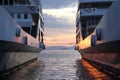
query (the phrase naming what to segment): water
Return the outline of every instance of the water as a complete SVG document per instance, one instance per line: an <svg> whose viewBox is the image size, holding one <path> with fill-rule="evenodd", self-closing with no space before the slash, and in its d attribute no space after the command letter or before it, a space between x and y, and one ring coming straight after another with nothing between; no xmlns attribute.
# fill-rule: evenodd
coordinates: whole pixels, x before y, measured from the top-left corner
<svg viewBox="0 0 120 80"><path fill-rule="evenodd" d="M9 75L5 76L1 78L0 79L1 80L93 80L89 75L82 65L81 62L81 56L79 52L72 50L45 50L41 52L40 53L38 57L38 61L35 62L24 68L14 72Z"/></svg>
<svg viewBox="0 0 120 80"><path fill-rule="evenodd" d="M44 61L46 63L45 66L46 66L43 72L41 73L43 74L41 78L44 80L47 80L45 79L50 80L48 79L54 80L58 79L60 80L64 80L68 79L66 80L74 79L78 79L78 77L76 75L77 66L76 63L77 60L81 59L81 58L80 54L76 51L70 50L69 51L57 50L58 51L54 50L55 51L47 50L49 51L44 51L39 55L39 59Z"/></svg>

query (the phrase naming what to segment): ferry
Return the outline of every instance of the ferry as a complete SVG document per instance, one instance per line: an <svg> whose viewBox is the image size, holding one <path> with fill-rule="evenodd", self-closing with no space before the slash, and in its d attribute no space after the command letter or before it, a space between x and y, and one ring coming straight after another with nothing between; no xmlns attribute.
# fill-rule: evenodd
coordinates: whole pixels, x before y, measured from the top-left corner
<svg viewBox="0 0 120 80"><path fill-rule="evenodd" d="M42 5L40 1L41 0L0 0L0 72L4 72L7 71L12 68L16 68L15 67L28 62L32 60L37 58L38 53L42 50L45 49L44 38L44 20L42 12Z"/></svg>
<svg viewBox="0 0 120 80"><path fill-rule="evenodd" d="M79 51L82 55L82 58L92 62L102 64L116 68L120 68L120 34L119 36L120 30L120 15L119 17L120 12L119 7L120 9L120 0L78 0L78 6L76 20L76 44L75 49Z"/></svg>

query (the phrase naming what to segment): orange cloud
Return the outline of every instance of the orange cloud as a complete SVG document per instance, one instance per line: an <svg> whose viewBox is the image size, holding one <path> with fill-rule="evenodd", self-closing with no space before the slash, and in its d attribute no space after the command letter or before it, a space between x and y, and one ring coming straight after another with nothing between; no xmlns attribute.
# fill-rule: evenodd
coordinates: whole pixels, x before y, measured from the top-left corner
<svg viewBox="0 0 120 80"><path fill-rule="evenodd" d="M61 33L60 31L59 32L54 31L54 32L50 32L50 35L48 31L47 36L45 36L45 43L47 46L55 46L56 44L57 46L60 45L60 46L71 46L75 44L71 44L71 43L75 43L75 36L76 36L74 31L71 30L70 32L67 33ZM70 32L71 32L71 33ZM51 35L52 34L52 35Z"/></svg>

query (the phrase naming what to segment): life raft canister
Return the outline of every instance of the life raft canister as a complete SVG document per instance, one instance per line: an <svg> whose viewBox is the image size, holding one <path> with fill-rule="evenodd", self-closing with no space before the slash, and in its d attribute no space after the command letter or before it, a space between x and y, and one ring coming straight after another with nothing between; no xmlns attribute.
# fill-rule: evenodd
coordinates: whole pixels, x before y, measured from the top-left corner
<svg viewBox="0 0 120 80"><path fill-rule="evenodd" d="M97 28L96 31L97 40L101 40L102 38L102 29L101 28Z"/></svg>
<svg viewBox="0 0 120 80"><path fill-rule="evenodd" d="M20 37L21 33L21 29L20 28L16 28L16 36L19 37Z"/></svg>
<svg viewBox="0 0 120 80"><path fill-rule="evenodd" d="M92 35L91 38L91 46L92 46L96 45L96 41L97 39L96 35Z"/></svg>
<svg viewBox="0 0 120 80"><path fill-rule="evenodd" d="M28 37L26 36L23 37L24 43L26 46L28 43Z"/></svg>

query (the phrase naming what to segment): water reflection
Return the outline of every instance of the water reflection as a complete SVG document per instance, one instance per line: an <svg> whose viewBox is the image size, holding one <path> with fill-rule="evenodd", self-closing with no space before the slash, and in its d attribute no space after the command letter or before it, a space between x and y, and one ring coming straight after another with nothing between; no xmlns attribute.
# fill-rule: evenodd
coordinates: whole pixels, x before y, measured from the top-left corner
<svg viewBox="0 0 120 80"><path fill-rule="evenodd" d="M47 50L43 51L39 54L39 60L35 62L24 68L14 72L9 75L5 76L1 78L0 79L0 80L106 80L98 77L96 78L98 79L96 79L93 77L88 69L90 69L94 71L94 68L87 67L89 66L87 65L85 65L87 66L83 65L87 63L83 62L83 60L81 60L81 55L77 51L71 50L56 50L58 51L54 50L45 51Z"/></svg>
<svg viewBox="0 0 120 80"><path fill-rule="evenodd" d="M42 74L42 80L79 80L79 79L76 75L77 66L76 61L76 60L81 59L81 58L80 54L76 51L72 50L66 50L68 51L64 50L56 50L58 51L54 50L50 50L48 51L43 51L39 56L40 60L43 60L45 63L45 68L43 72L42 71L43 76Z"/></svg>
<svg viewBox="0 0 120 80"><path fill-rule="evenodd" d="M90 75L91 79L88 80L113 80L111 79L107 76L107 75L102 72L101 72L93 66L91 65L86 61L82 59L81 62L81 64L88 74Z"/></svg>
<svg viewBox="0 0 120 80"><path fill-rule="evenodd" d="M78 67L77 66L76 74L79 79L80 80L94 80L90 75L89 73L84 66L83 67L82 60L80 59L76 61L76 63Z"/></svg>
<svg viewBox="0 0 120 80"><path fill-rule="evenodd" d="M41 73L44 69L45 67L44 62L39 60L40 61L37 61L33 63L26 67L24 67L24 68L17 71L15 71L7 75L2 76L1 75L0 80L38 80L39 77L41 77Z"/></svg>

